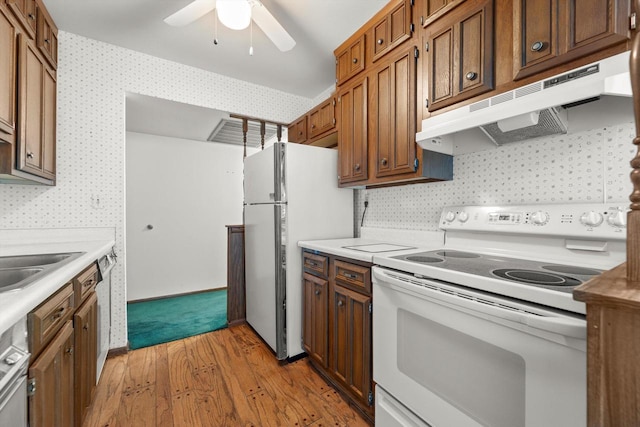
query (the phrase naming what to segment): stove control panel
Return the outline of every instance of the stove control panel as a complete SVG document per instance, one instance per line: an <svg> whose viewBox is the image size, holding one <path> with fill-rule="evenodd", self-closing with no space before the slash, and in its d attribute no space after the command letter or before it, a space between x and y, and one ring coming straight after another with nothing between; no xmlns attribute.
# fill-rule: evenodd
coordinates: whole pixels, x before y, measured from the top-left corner
<svg viewBox="0 0 640 427"><path fill-rule="evenodd" d="M457 206L447 207L443 210L440 221L440 228L447 230L460 230L532 234L587 238L614 239L626 239L626 224L628 207L623 206L604 204L564 204L562 205L545 205L495 206Z"/></svg>

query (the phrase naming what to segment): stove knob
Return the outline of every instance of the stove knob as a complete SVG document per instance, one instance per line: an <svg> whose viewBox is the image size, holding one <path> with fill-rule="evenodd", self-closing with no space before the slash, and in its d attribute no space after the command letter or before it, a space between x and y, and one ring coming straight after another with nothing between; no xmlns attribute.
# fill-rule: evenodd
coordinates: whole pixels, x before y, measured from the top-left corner
<svg viewBox="0 0 640 427"><path fill-rule="evenodd" d="M531 222L535 225L542 225L546 224L549 220L549 215L546 213L542 211L537 211L531 215Z"/></svg>
<svg viewBox="0 0 640 427"><path fill-rule="evenodd" d="M467 221L469 217L467 213L463 211L459 213L458 213L457 217L459 222L463 223Z"/></svg>
<svg viewBox="0 0 640 427"><path fill-rule="evenodd" d="M445 218L444 218L446 222L451 222L455 220L456 215L454 212L450 211L446 213Z"/></svg>
<svg viewBox="0 0 640 427"><path fill-rule="evenodd" d="M610 214L607 218L607 222L612 226L618 228L626 228L627 218L626 212L619 208Z"/></svg>
<svg viewBox="0 0 640 427"><path fill-rule="evenodd" d="M603 220L603 216L599 213L592 211L583 214L580 219L581 223L586 226L592 227L596 227L602 224Z"/></svg>

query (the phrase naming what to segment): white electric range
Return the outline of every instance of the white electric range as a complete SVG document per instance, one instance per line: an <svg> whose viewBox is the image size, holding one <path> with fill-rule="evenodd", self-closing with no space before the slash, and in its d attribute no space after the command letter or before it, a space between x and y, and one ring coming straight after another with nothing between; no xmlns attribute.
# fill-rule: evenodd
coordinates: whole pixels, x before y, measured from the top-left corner
<svg viewBox="0 0 640 427"><path fill-rule="evenodd" d="M373 313L374 379L377 383L376 424L387 426L399 425L529 427L541 425L581 426L586 424L586 326L584 304L573 300L572 288L625 261L626 210L624 206L595 204L492 207L448 207L441 213L440 226L445 232L445 244L441 247L396 255L374 256L373 283Z"/></svg>

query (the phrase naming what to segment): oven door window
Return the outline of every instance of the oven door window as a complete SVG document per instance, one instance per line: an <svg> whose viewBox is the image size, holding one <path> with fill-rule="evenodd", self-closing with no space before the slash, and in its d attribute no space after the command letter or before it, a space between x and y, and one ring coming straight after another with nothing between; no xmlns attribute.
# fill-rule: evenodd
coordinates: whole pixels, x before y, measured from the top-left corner
<svg viewBox="0 0 640 427"><path fill-rule="evenodd" d="M398 313L398 369L406 375L483 425L498 427L516 427L525 425L525 389L526 367L525 360L519 355L494 345L410 312L400 309Z"/></svg>

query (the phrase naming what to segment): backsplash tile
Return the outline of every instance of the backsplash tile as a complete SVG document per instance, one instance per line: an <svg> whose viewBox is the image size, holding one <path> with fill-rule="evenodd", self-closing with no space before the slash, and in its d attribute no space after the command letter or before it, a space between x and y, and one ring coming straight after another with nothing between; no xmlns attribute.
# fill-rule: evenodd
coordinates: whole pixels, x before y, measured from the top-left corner
<svg viewBox="0 0 640 427"><path fill-rule="evenodd" d="M439 218L444 205L504 205L550 203L589 203L610 202L628 204L628 198L632 188L629 177L630 169L629 162L636 152L632 142L635 131L633 123L530 141L510 144L490 150L454 156L454 181L410 185L355 191L357 225L361 223L365 193L368 197L369 203L364 222L365 227L425 230L437 230Z"/></svg>
<svg viewBox="0 0 640 427"><path fill-rule="evenodd" d="M57 152L57 185L53 187L18 185L0 185L0 229L76 228L89 227L116 227L116 248L120 262L112 271L112 347L126 346L126 302L124 241L125 231L125 162L125 93L132 92L282 122L289 122L312 107L312 100L165 60L61 31L59 35Z"/></svg>

